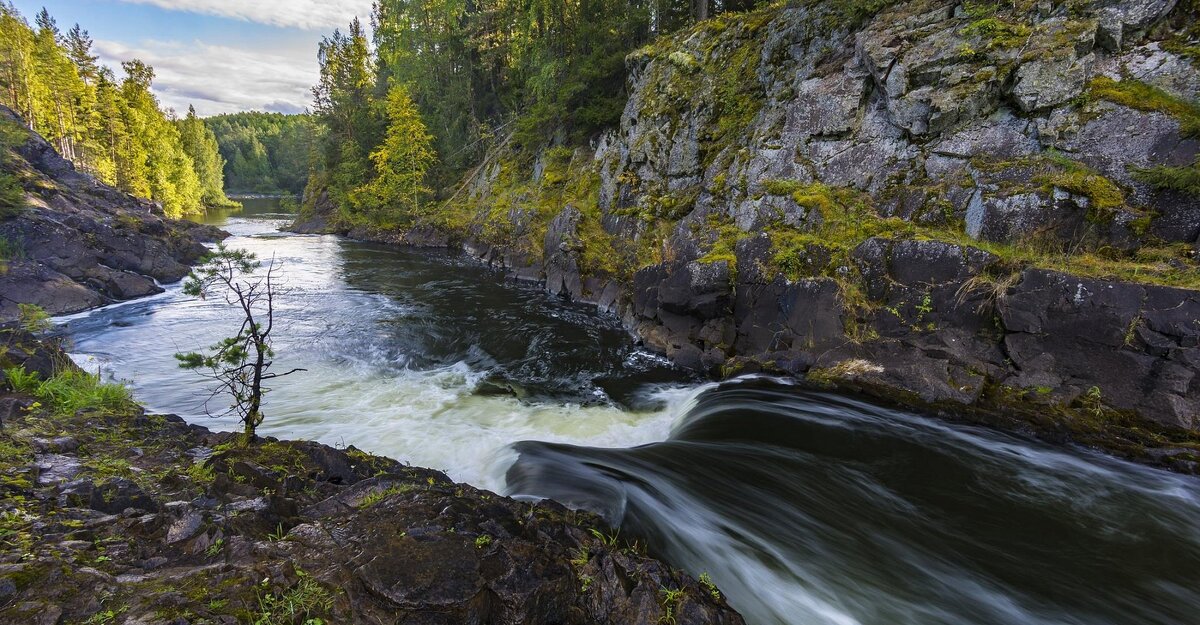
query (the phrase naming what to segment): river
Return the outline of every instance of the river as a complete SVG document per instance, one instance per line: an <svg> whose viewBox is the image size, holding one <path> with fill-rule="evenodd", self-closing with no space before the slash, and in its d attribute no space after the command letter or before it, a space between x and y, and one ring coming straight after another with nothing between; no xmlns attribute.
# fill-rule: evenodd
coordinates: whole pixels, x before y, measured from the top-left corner
<svg viewBox="0 0 1200 625"><path fill-rule="evenodd" d="M327 236L302 236L276 232L289 219L273 200L248 200L242 211L207 216L235 235L227 243L276 262L287 291L278 298L275 370L308 369L277 381L266 400L264 434L347 445L445 471L454 479L519 497L547 497L600 512L627 535L647 538L653 553L696 575L707 572L752 625L1046 624L1121 625L1200 623L1200 481L1077 449L1056 447L980 428L956 425L840 396L799 390L780 379L744 378L720 384L706 383L637 347L617 321L514 282L458 256L404 251ZM140 402L216 429L236 429L219 400L205 405L207 380L177 367L172 354L206 347L234 331L236 316L220 301L192 299L170 284L164 294L63 318L78 362L130 384Z"/></svg>

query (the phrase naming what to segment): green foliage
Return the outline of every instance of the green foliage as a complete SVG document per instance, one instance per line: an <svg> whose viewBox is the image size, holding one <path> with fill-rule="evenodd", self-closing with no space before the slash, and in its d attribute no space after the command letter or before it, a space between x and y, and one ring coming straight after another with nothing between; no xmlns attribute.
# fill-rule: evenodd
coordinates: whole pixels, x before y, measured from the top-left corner
<svg viewBox="0 0 1200 625"><path fill-rule="evenodd" d="M374 181L355 190L352 196L355 212L366 215L375 222L397 220L409 221L421 214L422 199L431 192L424 184L425 172L437 160L431 146L432 140L405 86L397 85L390 89L386 104L388 124L385 138L382 144L369 155L375 170ZM391 218L381 218L381 212Z"/></svg>
<svg viewBox="0 0 1200 625"><path fill-rule="evenodd" d="M232 192L299 195L304 189L309 170L309 165L318 129L312 117L306 114L294 115L260 112L243 112L206 118L204 122L215 136L223 162L224 188Z"/></svg>
<svg viewBox="0 0 1200 625"><path fill-rule="evenodd" d="M486 534L482 534L477 536L474 542L476 549L482 549L488 547L493 541L492 537Z"/></svg>
<svg viewBox="0 0 1200 625"><path fill-rule="evenodd" d="M357 507L361 509L371 507L381 502L388 497L399 494L407 493L412 491L414 486L406 484L396 484L383 489L370 492L359 501Z"/></svg>
<svg viewBox="0 0 1200 625"><path fill-rule="evenodd" d="M684 589L669 589L665 587L660 589L662 614L657 622L664 625L675 625L677 611L685 593Z"/></svg>
<svg viewBox="0 0 1200 625"><path fill-rule="evenodd" d="M1134 79L1126 79L1117 81L1105 76L1101 76L1092 80L1090 87L1091 97L1110 101L1131 108L1143 111L1164 113L1180 121L1180 132L1186 137L1200 137L1200 104L1185 100L1156 87Z"/></svg>
<svg viewBox="0 0 1200 625"><path fill-rule="evenodd" d="M1009 21L994 15L994 5L989 12L985 5L972 12L968 9L972 17L983 15L963 28L960 33L965 36L972 37L977 36L986 41L988 49L1008 49L1019 48L1027 42L1032 32L1031 28L1025 24Z"/></svg>
<svg viewBox="0 0 1200 625"><path fill-rule="evenodd" d="M717 10L746 10L755 3L747 0L704 1L662 0L649 4L635 0L584 0L572 3L439 0L382 0L376 3L373 18L375 59L369 57L363 29L354 21L346 35L337 31L320 46L321 78L315 90L314 115L324 129L310 181L318 181L339 206L351 202L354 188L371 183L378 173L368 160L387 139L386 126L397 124L385 115L389 91L399 84L405 87L429 131L438 160L426 172L425 187L446 191L493 146L509 145L528 160L549 145L579 146L618 122L626 100L626 55L656 36L672 32ZM732 92L722 132L731 133L745 125L739 122L757 110L753 103Z"/></svg>
<svg viewBox="0 0 1200 625"><path fill-rule="evenodd" d="M1054 152L1049 152L1048 161L1056 168L1052 172L1035 175L1033 182L1064 189L1072 193L1088 197L1091 202L1089 217L1094 221L1101 222L1110 218L1116 210L1126 206L1125 193L1110 180L1082 163L1070 159Z"/></svg>
<svg viewBox="0 0 1200 625"><path fill-rule="evenodd" d="M92 40L78 24L63 36L47 13L40 16L36 29L30 26L11 4L0 4L0 101L18 113L29 126L47 139L63 157L73 161L79 168L132 194L160 202L169 216L202 212L202 189L194 158L185 150L178 128L169 120L150 91L153 69L136 59L122 64L127 76L118 83L110 70L100 67L91 53ZM0 171L0 217L13 212L19 205L18 186L8 172Z"/></svg>
<svg viewBox="0 0 1200 625"><path fill-rule="evenodd" d="M201 202L207 207L226 207L231 208L241 206L225 197L224 188L224 160L221 156L216 138L212 130L196 116L194 107L190 107L186 118L175 122L179 132L183 150L192 161L201 186Z"/></svg>
<svg viewBox="0 0 1200 625"><path fill-rule="evenodd" d="M736 245L738 241L748 235L730 221L710 218L708 224L708 230L715 234L715 239L704 256L698 260L703 263L727 262L732 272L736 272Z"/></svg>
<svg viewBox="0 0 1200 625"><path fill-rule="evenodd" d="M719 601L722 595L712 580L710 575L706 572L702 572L698 580L700 584L711 597L715 601Z"/></svg>
<svg viewBox="0 0 1200 625"><path fill-rule="evenodd" d="M15 175L0 170L0 220L7 219L20 214L25 209L25 195L19 179Z"/></svg>
<svg viewBox="0 0 1200 625"><path fill-rule="evenodd" d="M824 0L832 7L831 15L838 20L832 25L841 28L852 29L862 24L887 7L896 4L898 0ZM823 0L809 0L810 3Z"/></svg>
<svg viewBox="0 0 1200 625"><path fill-rule="evenodd" d="M98 409L116 413L129 412L135 408L131 393L125 385L102 382L98 376L74 369L67 369L44 381L39 380L36 373L26 373L23 367L5 369L5 373L9 383L16 392L32 395L57 415L71 415L80 410Z"/></svg>
<svg viewBox="0 0 1200 625"><path fill-rule="evenodd" d="M1200 197L1200 159L1191 165L1182 167L1170 166L1158 166L1135 169L1131 174L1137 179L1157 189L1174 191L1194 197Z"/></svg>
<svg viewBox="0 0 1200 625"><path fill-rule="evenodd" d="M298 582L285 592L274 594L261 591L258 602L258 610L253 619L253 625L294 625L298 623L305 625L321 625L332 622L327 620L333 607L335 596L333 592L318 582L303 570L297 569Z"/></svg>
<svg viewBox="0 0 1200 625"><path fill-rule="evenodd" d="M25 251L24 246L20 240L15 241L0 235L0 263L7 261L17 260L25 257Z"/></svg>
<svg viewBox="0 0 1200 625"><path fill-rule="evenodd" d="M18 215L25 207L25 196L19 177L10 170L13 158L9 150L25 140L26 132L16 124L6 119L0 119L0 221ZM0 259L4 258L3 248L0 248Z"/></svg>
<svg viewBox="0 0 1200 625"><path fill-rule="evenodd" d="M25 331L32 333L39 333L47 331L53 327L49 314L43 309L36 305L23 303L19 303L18 308L19 312L18 317L18 322Z"/></svg>

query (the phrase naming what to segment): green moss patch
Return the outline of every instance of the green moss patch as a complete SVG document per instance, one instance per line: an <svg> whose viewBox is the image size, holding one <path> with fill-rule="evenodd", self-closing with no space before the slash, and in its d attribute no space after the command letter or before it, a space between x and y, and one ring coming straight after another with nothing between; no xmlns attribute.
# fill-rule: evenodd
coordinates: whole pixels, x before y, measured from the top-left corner
<svg viewBox="0 0 1200 625"><path fill-rule="evenodd" d="M1107 100L1131 108L1147 112L1158 112L1166 114L1179 121L1181 134L1186 137L1200 137L1200 106L1196 102L1188 101L1169 93L1162 89L1134 79L1114 80L1104 75L1092 80L1088 91L1092 98Z"/></svg>

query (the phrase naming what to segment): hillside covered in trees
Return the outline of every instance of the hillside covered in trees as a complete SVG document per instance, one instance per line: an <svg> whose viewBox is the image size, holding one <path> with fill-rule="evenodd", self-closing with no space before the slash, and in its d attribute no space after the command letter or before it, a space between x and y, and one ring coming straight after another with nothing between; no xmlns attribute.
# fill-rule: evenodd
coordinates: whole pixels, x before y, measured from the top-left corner
<svg viewBox="0 0 1200 625"><path fill-rule="evenodd" d="M427 188L442 198L451 196L463 173L480 162L489 149L504 144L533 158L534 152L551 144L581 145L618 122L627 99L625 56L660 34L668 33L719 12L747 10L755 4L748 0L701 1L691 0L587 0L579 3L486 1L466 4L451 0L382 0L375 4L371 43L359 21L323 40L320 46L321 76L315 90L314 114L324 129L314 166L313 188L327 191L342 211L342 219L392 223L412 220L420 209L397 198ZM412 133L418 153L435 152L436 159L391 159L379 151L387 142L390 127L404 126L411 130L415 120L429 131ZM427 174L405 178L395 176L395 167ZM391 177L382 189L375 179Z"/></svg>
<svg viewBox="0 0 1200 625"><path fill-rule="evenodd" d="M221 157L225 160L224 175L226 191L232 193L301 194L308 177L313 137L318 129L310 116L252 111L208 117L203 121L215 135Z"/></svg>
<svg viewBox="0 0 1200 625"><path fill-rule="evenodd" d="M213 133L190 111L185 119L175 119L173 112L164 112L151 91L154 69L136 58L122 63L124 74L119 80L111 70L98 64L88 32L77 24L64 34L44 8L37 16L32 27L10 3L0 3L0 102L19 114L26 124L46 138L79 169L130 194L160 203L168 216L202 213L205 207L231 204L223 193L223 165Z"/></svg>

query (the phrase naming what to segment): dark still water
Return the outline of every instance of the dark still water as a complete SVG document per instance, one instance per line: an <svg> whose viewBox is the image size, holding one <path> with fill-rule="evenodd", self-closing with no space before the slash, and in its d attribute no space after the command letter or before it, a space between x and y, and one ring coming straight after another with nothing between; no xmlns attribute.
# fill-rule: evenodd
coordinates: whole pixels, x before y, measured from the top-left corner
<svg viewBox="0 0 1200 625"><path fill-rule="evenodd" d="M279 380L268 400L265 433L356 446L420 465L443 469L456 479L517 496L548 497L600 512L630 535L647 536L655 552L697 575L707 571L751 624L1119 624L1200 624L1200 481L1073 450L933 420L832 395L801 392L778 380L748 379L706 385L636 347L616 322L508 281L461 258L404 252L330 237L286 235L274 230L288 219L271 201L256 201L237 213L214 217L236 236L228 243L280 262L289 289L277 313L277 368L306 367L308 372ZM204 379L175 367L172 353L205 347L231 331L235 318L222 305L185 298L175 285L159 296L67 318L78 359L132 383L141 401L216 428L235 428L234 422L204 415Z"/></svg>

